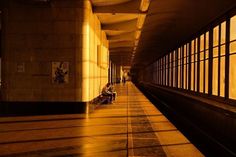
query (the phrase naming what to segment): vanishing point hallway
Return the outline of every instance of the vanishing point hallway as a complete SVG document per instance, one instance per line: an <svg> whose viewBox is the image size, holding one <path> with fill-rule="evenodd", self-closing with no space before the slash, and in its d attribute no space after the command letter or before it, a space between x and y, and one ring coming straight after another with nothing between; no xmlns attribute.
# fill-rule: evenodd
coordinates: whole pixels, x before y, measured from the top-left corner
<svg viewBox="0 0 236 157"><path fill-rule="evenodd" d="M37 116L0 118L0 148L1 156L12 156L16 157L25 156L35 157L48 156L91 156L95 157L113 156L181 156L203 156L165 117L154 106L131 82L124 84L119 84L115 87L118 93L117 99L113 104L101 105L91 115L81 114L59 115Z"/></svg>

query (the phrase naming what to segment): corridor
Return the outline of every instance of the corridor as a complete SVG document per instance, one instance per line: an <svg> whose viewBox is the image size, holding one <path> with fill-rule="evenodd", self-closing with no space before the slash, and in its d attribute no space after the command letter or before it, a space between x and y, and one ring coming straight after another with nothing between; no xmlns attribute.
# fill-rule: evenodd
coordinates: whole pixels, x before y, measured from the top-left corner
<svg viewBox="0 0 236 157"><path fill-rule="evenodd" d="M158 156L162 157L167 156L189 156L194 157L203 156L176 128L173 124L168 121L168 120L131 82L124 84L117 84L115 87L118 94L117 100L113 104L101 105L92 113L88 115L84 114L53 115L43 116L11 117L6 117L0 118L0 156L12 156L16 157L25 156L35 157L58 156L91 156L95 157L116 156Z"/></svg>

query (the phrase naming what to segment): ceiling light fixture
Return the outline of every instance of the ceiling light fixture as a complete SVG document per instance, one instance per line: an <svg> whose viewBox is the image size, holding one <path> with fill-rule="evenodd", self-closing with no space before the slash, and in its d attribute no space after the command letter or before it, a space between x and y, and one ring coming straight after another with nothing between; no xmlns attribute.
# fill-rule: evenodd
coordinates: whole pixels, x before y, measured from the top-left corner
<svg viewBox="0 0 236 157"><path fill-rule="evenodd" d="M137 46L138 46L139 40L135 40L134 45Z"/></svg>
<svg viewBox="0 0 236 157"><path fill-rule="evenodd" d="M148 10L150 3L151 0L141 0L140 11L145 12Z"/></svg>
<svg viewBox="0 0 236 157"><path fill-rule="evenodd" d="M139 29L137 32L136 30L135 39L138 40L140 38L141 32Z"/></svg>
<svg viewBox="0 0 236 157"><path fill-rule="evenodd" d="M140 14L138 17L137 23L137 27L138 29L142 29L143 26L145 21L146 15L147 14Z"/></svg>

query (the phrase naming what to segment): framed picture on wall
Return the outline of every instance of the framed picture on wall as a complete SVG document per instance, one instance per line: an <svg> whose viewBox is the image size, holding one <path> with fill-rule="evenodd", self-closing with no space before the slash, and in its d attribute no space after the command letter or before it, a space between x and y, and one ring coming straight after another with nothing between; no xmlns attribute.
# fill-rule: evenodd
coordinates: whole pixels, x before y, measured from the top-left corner
<svg viewBox="0 0 236 157"><path fill-rule="evenodd" d="M65 84L69 83L69 62L52 62L52 83L55 84Z"/></svg>
<svg viewBox="0 0 236 157"><path fill-rule="evenodd" d="M23 62L21 63L17 63L16 67L16 71L19 73L24 73L25 71L25 63Z"/></svg>

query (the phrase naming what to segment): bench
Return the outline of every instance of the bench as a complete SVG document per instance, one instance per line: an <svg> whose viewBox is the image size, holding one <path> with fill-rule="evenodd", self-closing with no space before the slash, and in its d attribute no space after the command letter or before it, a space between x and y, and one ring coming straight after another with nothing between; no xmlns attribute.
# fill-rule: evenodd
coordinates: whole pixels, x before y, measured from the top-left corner
<svg viewBox="0 0 236 157"><path fill-rule="evenodd" d="M109 98L110 100L109 96L105 96L101 94L97 97L95 98L90 102L93 104L108 104L109 102Z"/></svg>

